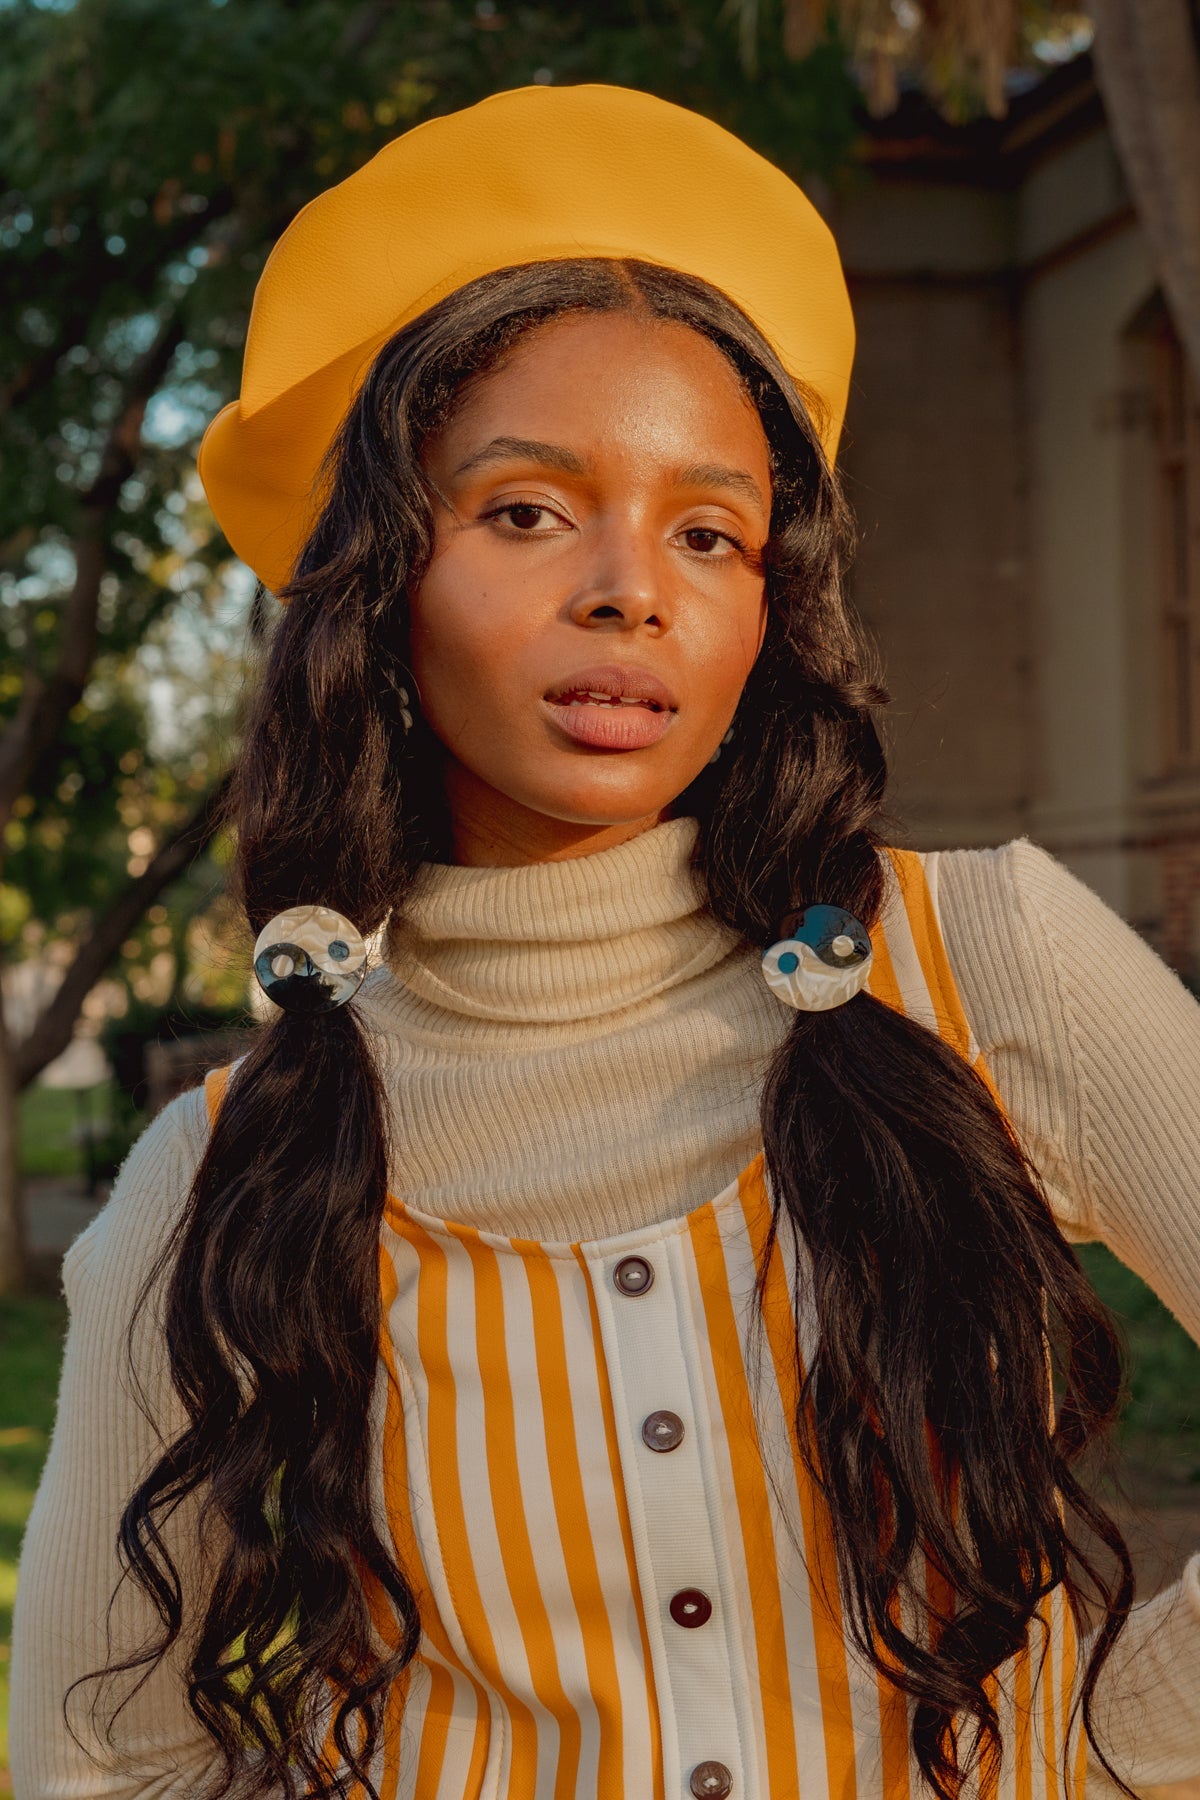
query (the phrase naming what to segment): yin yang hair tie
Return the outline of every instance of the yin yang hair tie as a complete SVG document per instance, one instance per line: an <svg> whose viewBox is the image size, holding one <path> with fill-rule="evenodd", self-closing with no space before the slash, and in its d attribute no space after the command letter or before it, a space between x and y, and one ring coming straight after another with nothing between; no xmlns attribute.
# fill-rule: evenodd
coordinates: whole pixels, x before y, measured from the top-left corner
<svg viewBox="0 0 1200 1800"><path fill-rule="evenodd" d="M873 959L870 937L862 923L842 908L816 903L791 916L784 928L787 934L765 951L761 962L766 983L781 1000L798 1010L816 1012L834 1009L854 997L867 983Z"/></svg>
<svg viewBox="0 0 1200 1800"><path fill-rule="evenodd" d="M354 996L366 973L367 953L366 943L353 923L334 909L319 905L300 905L276 915L259 934L254 947L253 965L255 976L268 999L287 1012L314 1014L329 1011L344 1004Z"/></svg>

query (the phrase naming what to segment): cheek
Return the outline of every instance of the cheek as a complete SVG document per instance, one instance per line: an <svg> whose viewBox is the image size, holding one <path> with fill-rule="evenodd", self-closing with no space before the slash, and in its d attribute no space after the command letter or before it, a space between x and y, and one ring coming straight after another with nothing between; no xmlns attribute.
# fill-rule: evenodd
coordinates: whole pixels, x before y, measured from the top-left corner
<svg viewBox="0 0 1200 1800"><path fill-rule="evenodd" d="M739 693L760 651L767 625L767 605L762 584L755 581L739 594L727 596L724 604L714 609L705 619L705 628L695 642L698 677L711 696L726 690Z"/></svg>
<svg viewBox="0 0 1200 1800"><path fill-rule="evenodd" d="M501 705L510 672L515 670L533 626L532 610L473 564L473 558L452 551L435 559L411 599L412 668L427 720L439 735L453 732L468 717L478 722L481 712Z"/></svg>

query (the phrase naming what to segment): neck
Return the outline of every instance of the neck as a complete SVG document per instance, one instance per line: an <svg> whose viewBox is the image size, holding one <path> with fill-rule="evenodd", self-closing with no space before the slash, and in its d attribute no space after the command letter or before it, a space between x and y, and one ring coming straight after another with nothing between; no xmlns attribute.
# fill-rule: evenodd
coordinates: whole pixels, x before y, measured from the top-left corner
<svg viewBox="0 0 1200 1800"><path fill-rule="evenodd" d="M451 844L454 863L464 867L519 867L589 856L630 841L668 819L670 808L616 822L577 821L557 818L530 808L489 786L460 764L449 761L444 774L445 793L451 820Z"/></svg>

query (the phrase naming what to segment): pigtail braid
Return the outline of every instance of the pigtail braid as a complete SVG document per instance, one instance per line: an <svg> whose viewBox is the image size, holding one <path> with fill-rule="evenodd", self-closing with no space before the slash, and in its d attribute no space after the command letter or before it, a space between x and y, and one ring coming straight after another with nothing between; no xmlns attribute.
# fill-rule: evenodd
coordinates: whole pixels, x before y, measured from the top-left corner
<svg viewBox="0 0 1200 1800"><path fill-rule="evenodd" d="M380 1366L379 1234L387 1187L389 1114L370 1042L352 1002L321 1016L277 1015L234 1069L183 1212L144 1284L139 1309L165 1281L164 1329L173 1383L190 1421L129 1498L120 1526L121 1563L154 1601L163 1631L139 1654L108 1666L109 1675L153 1663L190 1626L189 1704L223 1757L217 1794L376 1795L371 1776L387 1699L415 1652L420 1629L414 1592L381 1533L373 1504L371 1408ZM344 507L358 514L362 498L337 490L301 562L253 704L228 811L239 832L234 886L252 937L281 909L318 900L343 913L370 936L402 900L430 841L416 821L433 748L421 724L406 730L398 691L406 672L405 613L380 604L381 566L394 547L349 530ZM202 1497L199 1527L222 1545L201 1621L183 1619L183 1588L160 1526L190 1494ZM418 521L409 522L411 566L424 554ZM382 1600L383 1637L371 1604Z"/></svg>
<svg viewBox="0 0 1200 1800"><path fill-rule="evenodd" d="M1058 1229L1041 1185L982 1078L941 1037L865 993L827 1014L797 1014L766 1078L762 1107L764 1157L774 1207L771 1241L786 1253L798 1317L810 1301L818 1339L807 1368L796 1344L797 1444L829 1508L846 1626L858 1650L913 1701L912 1752L934 1793L955 1800L967 1775L995 1778L1001 1754L999 1721L987 1677L1030 1644L1039 1605L1056 1585L1099 1602L1104 1618L1076 1702L1094 1746L1090 1704L1099 1672L1133 1600L1132 1563L1117 1525L1081 1485L1074 1466L1117 1416L1123 1369L1114 1327ZM765 949L789 910L817 901L840 905L871 927L884 902L884 756L872 712L886 697L839 591L847 518L811 428L802 417L808 496L773 532L772 603L765 646L739 705L738 748L704 800L696 857L715 914ZM1112 1572L1071 1533L1071 1517L1117 1564ZM1054 1370L1062 1391L1052 1428ZM1064 1792L1071 1778L1063 1745Z"/></svg>

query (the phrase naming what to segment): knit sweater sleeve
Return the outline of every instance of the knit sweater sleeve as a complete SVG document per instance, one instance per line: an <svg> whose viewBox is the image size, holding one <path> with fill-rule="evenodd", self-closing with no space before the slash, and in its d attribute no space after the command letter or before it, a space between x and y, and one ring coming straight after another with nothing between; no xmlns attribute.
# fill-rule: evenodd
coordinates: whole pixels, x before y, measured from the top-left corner
<svg viewBox="0 0 1200 1800"><path fill-rule="evenodd" d="M67 1712L79 1744L63 1720L63 1700L71 1681L106 1663L105 1614L120 1573L115 1548L119 1515L138 1482L187 1419L170 1380L156 1289L134 1335L132 1377L126 1358L126 1333L141 1283L183 1205L207 1132L202 1089L175 1099L145 1130L125 1160L107 1205L68 1250L62 1270L70 1317L53 1435L21 1550L14 1622L11 1710L11 1756L16 1792L25 1800L57 1800L84 1793L92 1800L170 1800L199 1792L215 1769L215 1747L185 1704L182 1651L170 1652L115 1720L111 1746L104 1743L103 1724L141 1672L121 1677L112 1691L92 1682L74 1691ZM185 1501L162 1529L179 1573L187 1638L203 1569L196 1505ZM122 1583L111 1617L113 1651L126 1656L157 1628L157 1613L129 1578Z"/></svg>
<svg viewBox="0 0 1200 1800"><path fill-rule="evenodd" d="M992 851L944 851L927 857L949 958L966 1010L1013 1126L1041 1173L1063 1234L1076 1241L1100 1240L1146 1281L1194 1339L1200 1342L1200 1006L1145 941L1058 861L1025 839ZM1177 1582L1135 1609L1104 1671L1095 1702L1097 1727L1115 1768L1135 1787L1200 1777L1200 1556L1194 1556Z"/></svg>

